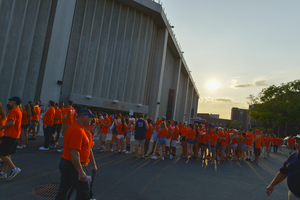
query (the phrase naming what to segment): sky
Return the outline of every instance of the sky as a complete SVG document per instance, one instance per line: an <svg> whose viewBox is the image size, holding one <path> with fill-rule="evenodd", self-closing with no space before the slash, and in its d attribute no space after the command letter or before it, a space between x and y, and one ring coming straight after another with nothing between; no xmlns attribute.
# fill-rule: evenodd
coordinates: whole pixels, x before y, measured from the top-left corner
<svg viewBox="0 0 300 200"><path fill-rule="evenodd" d="M278 85L300 79L300 0L212 0L155 0L161 2L170 23L174 27L173 31L184 53L184 57L190 70L200 95L200 99L198 105L198 113L206 113L219 114L221 119L230 119L231 115L231 108L236 107L244 109L248 109L247 97L251 94L256 95L264 88L273 85Z"/></svg>

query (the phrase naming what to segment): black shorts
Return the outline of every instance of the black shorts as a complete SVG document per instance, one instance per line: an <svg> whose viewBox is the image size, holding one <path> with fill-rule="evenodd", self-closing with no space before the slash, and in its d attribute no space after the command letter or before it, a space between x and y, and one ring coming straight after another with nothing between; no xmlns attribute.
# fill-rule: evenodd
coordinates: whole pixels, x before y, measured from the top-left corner
<svg viewBox="0 0 300 200"><path fill-rule="evenodd" d="M4 136L2 137L2 141L0 145L0 155L3 156L7 156L15 153L17 145L18 145L18 140L20 139L16 138L15 138Z"/></svg>
<svg viewBox="0 0 300 200"><path fill-rule="evenodd" d="M186 136L184 136L183 138L182 136L182 141L185 142L186 140Z"/></svg>
<svg viewBox="0 0 300 200"><path fill-rule="evenodd" d="M256 156L260 156L260 148L254 148L254 153Z"/></svg>

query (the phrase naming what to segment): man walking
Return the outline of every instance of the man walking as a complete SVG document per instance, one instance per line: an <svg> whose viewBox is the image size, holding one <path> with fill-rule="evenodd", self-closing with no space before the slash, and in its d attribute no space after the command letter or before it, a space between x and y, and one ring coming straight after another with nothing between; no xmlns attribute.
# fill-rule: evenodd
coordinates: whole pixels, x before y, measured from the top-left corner
<svg viewBox="0 0 300 200"><path fill-rule="evenodd" d="M149 128L147 121L144 120L144 115L140 113L139 118L136 122L134 127L135 135L135 156L137 159L138 155L138 149L141 145L141 154L143 159L145 158L144 149L145 142L146 136L146 132Z"/></svg>
<svg viewBox="0 0 300 200"><path fill-rule="evenodd" d="M90 141L86 134L84 127L87 127L89 124L91 119L95 117L90 110L86 109L81 109L78 113L77 117L77 121L69 126L66 130L64 136L64 144L62 158L60 162L59 167L61 174L59 190L55 200L65 200L72 188L76 191L76 199L88 199L89 191L89 184L86 180L86 176L87 172L84 166L88 159L93 160L95 159L90 157L92 155L90 147L91 147ZM93 171L97 170L97 166L93 166Z"/></svg>
<svg viewBox="0 0 300 200"><path fill-rule="evenodd" d="M44 146L40 147L39 150L46 151L44 150L49 150L50 140L51 134L51 130L54 123L55 111L54 107L55 103L55 102L50 100L48 103L49 110L45 113L43 120L43 125L45 141L44 142Z"/></svg>
<svg viewBox="0 0 300 200"><path fill-rule="evenodd" d="M19 97L15 96L9 99L12 109L9 113L6 124L2 126L0 126L0 130L6 129L5 130L5 134L2 138L2 140L0 143L0 158L4 161L4 165L2 170L0 173L0 178L10 180L14 178L17 174L21 172L21 169L16 167L12 161L11 158L11 154L15 153L18 142L21 132L21 126L22 114L20 109L19 106L21 104L21 100ZM7 171L8 166L12 169L12 173L7 177L6 171Z"/></svg>

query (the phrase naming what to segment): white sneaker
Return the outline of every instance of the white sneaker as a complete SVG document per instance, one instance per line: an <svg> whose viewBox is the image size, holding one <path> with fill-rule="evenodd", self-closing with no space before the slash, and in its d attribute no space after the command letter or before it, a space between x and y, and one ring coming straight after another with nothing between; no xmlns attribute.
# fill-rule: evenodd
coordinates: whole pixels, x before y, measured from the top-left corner
<svg viewBox="0 0 300 200"><path fill-rule="evenodd" d="M7 178L7 174L2 172L0 172L0 179L6 179Z"/></svg>
<svg viewBox="0 0 300 200"><path fill-rule="evenodd" d="M18 144L17 149L22 149L23 147L24 146L19 146Z"/></svg>
<svg viewBox="0 0 300 200"><path fill-rule="evenodd" d="M129 154L129 151L126 151L125 154Z"/></svg>
<svg viewBox="0 0 300 200"><path fill-rule="evenodd" d="M60 150L56 150L58 151L56 152L63 153L63 149L58 149Z"/></svg>
<svg viewBox="0 0 300 200"><path fill-rule="evenodd" d="M21 169L19 168L15 168L17 169L13 169L11 174L10 175L7 179L8 180L10 180L14 178L17 174L21 172Z"/></svg>
<svg viewBox="0 0 300 200"><path fill-rule="evenodd" d="M151 159L157 159L157 156L152 156Z"/></svg>
<svg viewBox="0 0 300 200"><path fill-rule="evenodd" d="M164 160L164 157L161 157L162 160Z"/></svg>
<svg viewBox="0 0 300 200"><path fill-rule="evenodd" d="M49 148L41 147L40 146L39 150L45 151L49 150Z"/></svg>
<svg viewBox="0 0 300 200"><path fill-rule="evenodd" d="M170 155L170 159L173 159L173 155Z"/></svg>

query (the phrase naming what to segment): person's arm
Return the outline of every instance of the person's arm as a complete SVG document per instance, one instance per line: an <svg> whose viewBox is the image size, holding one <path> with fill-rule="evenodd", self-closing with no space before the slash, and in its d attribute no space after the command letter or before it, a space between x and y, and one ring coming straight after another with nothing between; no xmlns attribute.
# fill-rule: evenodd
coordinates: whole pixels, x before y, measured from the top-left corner
<svg viewBox="0 0 300 200"><path fill-rule="evenodd" d="M8 128L14 125L15 123L15 121L14 120L10 120L8 123L2 126L0 126L0 130Z"/></svg>
<svg viewBox="0 0 300 200"><path fill-rule="evenodd" d="M284 180L286 180L284 179L288 176L280 172L277 173L277 174L270 184L266 189L266 192L269 197L271 195L273 191L275 186Z"/></svg>
<svg viewBox="0 0 300 200"><path fill-rule="evenodd" d="M72 163L78 172L78 178L80 181L84 181L86 179L86 175L84 171L83 170L82 166L80 162L80 158L79 151L76 149L70 149L70 151L71 159Z"/></svg>
<svg viewBox="0 0 300 200"><path fill-rule="evenodd" d="M97 166L95 161L94 156L92 149L90 149L90 154L89 158L91 163L93 167L93 171L96 172L97 170Z"/></svg>
<svg viewBox="0 0 300 200"><path fill-rule="evenodd" d="M149 130L149 126L147 121L145 120L146 127L146 131Z"/></svg>

